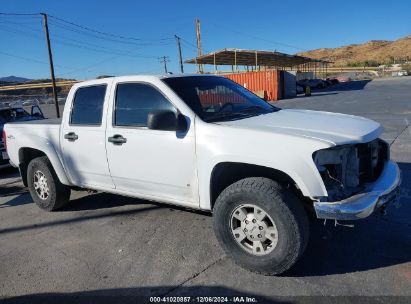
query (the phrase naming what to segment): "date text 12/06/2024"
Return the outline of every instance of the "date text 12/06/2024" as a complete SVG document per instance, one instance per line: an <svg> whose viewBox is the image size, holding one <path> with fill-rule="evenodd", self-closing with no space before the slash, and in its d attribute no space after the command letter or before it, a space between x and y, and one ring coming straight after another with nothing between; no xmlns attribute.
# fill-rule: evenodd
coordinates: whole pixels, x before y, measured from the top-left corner
<svg viewBox="0 0 411 304"><path fill-rule="evenodd" d="M208 303L259 303L258 299L254 297L250 297L246 296L247 297L240 296L226 297L222 296L218 297L213 296L207 297L208 296L192 297L180 297L150 297L149 301L152 303Z"/></svg>

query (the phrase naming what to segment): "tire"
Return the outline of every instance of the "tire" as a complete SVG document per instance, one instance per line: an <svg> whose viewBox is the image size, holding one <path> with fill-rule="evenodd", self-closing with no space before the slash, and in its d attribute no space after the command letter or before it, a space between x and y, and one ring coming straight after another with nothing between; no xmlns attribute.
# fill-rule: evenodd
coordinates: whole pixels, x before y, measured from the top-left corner
<svg viewBox="0 0 411 304"><path fill-rule="evenodd" d="M28 165L27 176L28 187L33 201L42 209L48 211L54 211L59 209L66 205L69 201L71 191L69 187L61 183L58 178L49 160L46 156L45 156L32 159Z"/></svg>
<svg viewBox="0 0 411 304"><path fill-rule="evenodd" d="M227 187L219 196L216 201L213 212L213 222L215 233L220 244L228 255L240 266L254 272L266 275L275 275L280 274L291 268L304 252L309 236L309 222L302 203L293 192L277 182L267 178L255 177L243 179ZM260 222L257 218L256 224L250 221L256 213L263 212L258 217L265 216ZM240 210L240 216L247 214L246 220L239 220L236 214ZM244 227L248 227L247 232L241 235ZM257 228L264 232L264 235L260 234ZM254 205L254 213L250 207ZM244 224L248 217L248 225ZM243 239L241 244L237 239ZM274 224L269 227L271 220ZM241 225L235 229L234 225ZM255 227L251 225L261 225ZM239 234L235 233L240 230Z"/></svg>

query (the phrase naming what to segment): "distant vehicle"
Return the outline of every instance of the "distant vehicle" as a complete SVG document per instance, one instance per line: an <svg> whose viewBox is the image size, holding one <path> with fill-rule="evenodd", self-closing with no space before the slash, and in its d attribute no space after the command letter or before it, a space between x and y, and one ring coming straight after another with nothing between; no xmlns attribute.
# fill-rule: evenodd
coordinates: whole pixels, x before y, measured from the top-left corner
<svg viewBox="0 0 411 304"><path fill-rule="evenodd" d="M34 100L29 100L25 101L21 104L24 106L34 106L38 104L38 102Z"/></svg>
<svg viewBox="0 0 411 304"><path fill-rule="evenodd" d="M4 125L7 123L12 122L30 121L35 120L44 119L44 116L41 110L38 106L33 106L31 110L31 115L27 111L20 107L4 107L0 108L0 132L3 132ZM9 161L9 157L4 146L3 139L0 139L0 169L6 167L10 166Z"/></svg>
<svg viewBox="0 0 411 304"><path fill-rule="evenodd" d="M332 220L359 220L399 199L400 169L389 157L389 144L379 138L383 130L379 123L350 115L292 109L280 109L266 102L242 86L224 77L206 75L168 76L129 76L101 79L74 84L69 93L62 119L6 124L3 133L11 163L19 168L23 184L28 187L33 201L42 209L52 211L61 208L69 202L71 189L91 189L210 211L213 215L214 230L221 245L240 266L264 274L278 274L287 270L301 257L309 238L309 216ZM180 236L182 242L187 238L183 232Z"/></svg>
<svg viewBox="0 0 411 304"><path fill-rule="evenodd" d="M342 83L349 82L351 81L351 78L346 76L337 76L339 77L335 77L335 79Z"/></svg>
<svg viewBox="0 0 411 304"><path fill-rule="evenodd" d="M58 100L58 104L60 105L64 105L66 100L66 97L59 97ZM54 104L54 101L53 102Z"/></svg>
<svg viewBox="0 0 411 304"><path fill-rule="evenodd" d="M326 81L328 81L332 84L335 85L333 84L338 84L339 82L339 80L335 78L326 78Z"/></svg>
<svg viewBox="0 0 411 304"><path fill-rule="evenodd" d="M297 82L297 84L305 89L306 86L308 86L313 89L314 88L318 89L327 87L328 83L321 79L307 79L305 80L301 80Z"/></svg>
<svg viewBox="0 0 411 304"><path fill-rule="evenodd" d="M0 108L9 107L11 103L12 102L3 102L0 104Z"/></svg>
<svg viewBox="0 0 411 304"><path fill-rule="evenodd" d="M405 70L399 70L401 71L392 72L392 76L395 77L397 77L408 76L408 72Z"/></svg>

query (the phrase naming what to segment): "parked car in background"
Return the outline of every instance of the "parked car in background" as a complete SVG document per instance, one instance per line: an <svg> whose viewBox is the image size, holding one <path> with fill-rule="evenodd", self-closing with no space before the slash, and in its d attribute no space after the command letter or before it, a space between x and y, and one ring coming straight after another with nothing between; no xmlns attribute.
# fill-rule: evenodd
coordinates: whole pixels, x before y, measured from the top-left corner
<svg viewBox="0 0 411 304"><path fill-rule="evenodd" d="M306 80L301 80L297 81L297 85L301 87L305 90L305 87L309 86L312 89L319 89L327 87L329 84L328 82L322 79L304 79Z"/></svg>
<svg viewBox="0 0 411 304"><path fill-rule="evenodd" d="M337 78L333 77L331 78L326 78L326 81L330 82L332 86L333 85L338 84L339 82Z"/></svg>
<svg viewBox="0 0 411 304"><path fill-rule="evenodd" d="M398 71L392 72L392 75L393 77L397 77L408 76L408 72L405 70L402 70Z"/></svg>
<svg viewBox="0 0 411 304"><path fill-rule="evenodd" d="M7 123L14 122L28 121L44 119L44 116L41 110L38 106L32 106L31 113L29 113L21 107L4 107L0 108L0 132L3 132L4 125ZM10 166L9 161L9 157L7 153L2 139L0 139L0 169L6 167Z"/></svg>
<svg viewBox="0 0 411 304"><path fill-rule="evenodd" d="M338 76L334 78L337 80L339 81L337 82L343 83L351 81L351 78L346 76Z"/></svg>
<svg viewBox="0 0 411 304"><path fill-rule="evenodd" d="M39 104L37 100L27 100L23 102L22 105L25 106L34 106Z"/></svg>
<svg viewBox="0 0 411 304"><path fill-rule="evenodd" d="M305 86L297 83L296 86L296 93L299 94L303 94L305 91Z"/></svg>

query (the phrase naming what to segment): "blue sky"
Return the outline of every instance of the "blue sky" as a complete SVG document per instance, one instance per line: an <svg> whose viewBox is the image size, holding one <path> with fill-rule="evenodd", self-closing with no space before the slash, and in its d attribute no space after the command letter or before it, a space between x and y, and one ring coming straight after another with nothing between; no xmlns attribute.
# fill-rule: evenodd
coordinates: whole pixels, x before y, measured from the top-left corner
<svg viewBox="0 0 411 304"><path fill-rule="evenodd" d="M178 56L174 33L183 38L183 59L195 58L195 17L201 20L203 52L226 48L275 50L290 53L325 47L333 47L376 39L393 40L411 34L411 1L342 1L226 1L222 0L192 1L185 0L177 1L133 1L129 0L105 1L74 0L66 1L38 0L17 0L9 1L1 0L0 12L11 13L31 13L44 12L67 21L101 31L136 39L121 39L89 33L58 20L50 18L50 30L57 77L84 79L90 79L103 74L116 75L139 74L160 74L164 70L157 57L165 55L170 57L169 71L178 72ZM49 78L48 60L42 24L39 16L0 16L0 77L14 75L31 78ZM185 65L186 72L195 72L195 66Z"/></svg>

